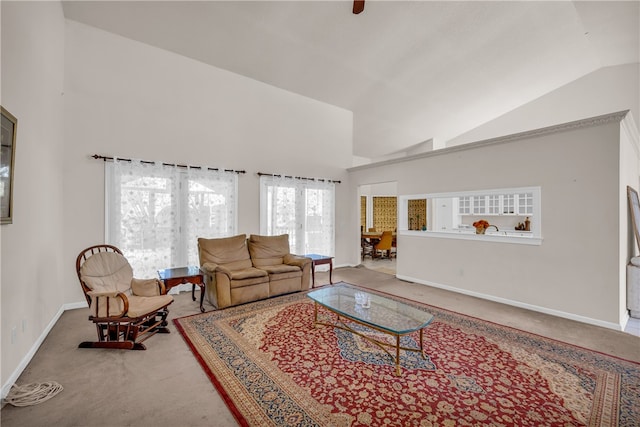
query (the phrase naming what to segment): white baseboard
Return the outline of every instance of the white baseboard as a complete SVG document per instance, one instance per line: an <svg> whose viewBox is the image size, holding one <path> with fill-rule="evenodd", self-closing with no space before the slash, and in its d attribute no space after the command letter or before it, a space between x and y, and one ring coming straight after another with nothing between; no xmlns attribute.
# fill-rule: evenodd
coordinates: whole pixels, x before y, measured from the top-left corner
<svg viewBox="0 0 640 427"><path fill-rule="evenodd" d="M62 305L58 311L51 320L34 343L28 352L23 358L12 374L10 375L5 384L3 384L1 391L1 399L5 399L11 388L28 365L50 332L64 312L64 311L77 308L83 308L88 306L85 300L84 302L71 303Z"/></svg>
<svg viewBox="0 0 640 427"><path fill-rule="evenodd" d="M627 311L621 320L621 327L623 331L627 329L626 328L631 318L628 311Z"/></svg>
<svg viewBox="0 0 640 427"><path fill-rule="evenodd" d="M354 268L361 264L357 264L343 263L338 265L334 264L333 268L335 269L339 268L348 267L350 267ZM317 269L316 271L318 271Z"/></svg>
<svg viewBox="0 0 640 427"><path fill-rule="evenodd" d="M81 302L71 303L63 305L63 307L64 311L69 310L83 308L87 308L88 306L87 302L85 301Z"/></svg>
<svg viewBox="0 0 640 427"><path fill-rule="evenodd" d="M575 314L552 309L511 300L481 293L466 290L450 286L401 275L395 275L398 279L421 284L449 291L467 295L504 304L543 313L580 322L603 327L620 331L624 330L623 325L582 316Z"/></svg>

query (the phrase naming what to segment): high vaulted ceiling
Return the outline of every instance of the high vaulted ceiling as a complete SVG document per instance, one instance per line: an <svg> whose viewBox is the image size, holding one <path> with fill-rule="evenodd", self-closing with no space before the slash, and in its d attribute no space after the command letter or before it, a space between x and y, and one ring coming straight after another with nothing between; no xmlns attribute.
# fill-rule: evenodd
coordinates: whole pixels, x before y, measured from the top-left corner
<svg viewBox="0 0 640 427"><path fill-rule="evenodd" d="M354 155L375 158L406 149L433 138L437 146L475 127L602 67L640 62L640 2L542 1L366 1L364 13L353 15L351 1L64 1L63 6L65 17L243 75L265 83L352 111L354 116Z"/></svg>

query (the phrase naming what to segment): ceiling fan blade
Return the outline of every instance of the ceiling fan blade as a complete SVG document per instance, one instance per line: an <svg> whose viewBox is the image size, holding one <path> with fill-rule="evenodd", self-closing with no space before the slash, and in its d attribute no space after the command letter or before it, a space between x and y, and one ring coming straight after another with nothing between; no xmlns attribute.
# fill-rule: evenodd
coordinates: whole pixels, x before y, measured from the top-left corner
<svg viewBox="0 0 640 427"><path fill-rule="evenodd" d="M361 13L364 9L365 0L354 0L353 7L353 14L357 14Z"/></svg>

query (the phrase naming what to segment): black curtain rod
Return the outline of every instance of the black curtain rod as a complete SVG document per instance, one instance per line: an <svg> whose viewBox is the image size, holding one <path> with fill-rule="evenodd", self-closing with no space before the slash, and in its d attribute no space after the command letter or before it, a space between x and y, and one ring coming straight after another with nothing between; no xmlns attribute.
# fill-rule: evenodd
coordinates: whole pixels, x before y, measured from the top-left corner
<svg viewBox="0 0 640 427"><path fill-rule="evenodd" d="M132 162L132 159L122 158L113 157L94 154L93 156L89 156L95 159L101 159L106 162L115 160ZM199 166L183 165L179 164L165 163L161 164L167 166L172 166L184 168L203 169L203 167ZM231 172L239 174L243 174L247 172L243 170L224 169L223 172ZM140 160L141 163L148 164L155 164L158 162L152 161ZM206 170L218 171L221 169L215 168L205 167Z"/></svg>
<svg viewBox="0 0 640 427"><path fill-rule="evenodd" d="M331 183L341 183L341 181L337 180L333 180L316 178L312 178L296 176L290 176L275 174L258 172L257 175L260 176L265 176L278 177L303 180L318 181L319 181Z"/></svg>

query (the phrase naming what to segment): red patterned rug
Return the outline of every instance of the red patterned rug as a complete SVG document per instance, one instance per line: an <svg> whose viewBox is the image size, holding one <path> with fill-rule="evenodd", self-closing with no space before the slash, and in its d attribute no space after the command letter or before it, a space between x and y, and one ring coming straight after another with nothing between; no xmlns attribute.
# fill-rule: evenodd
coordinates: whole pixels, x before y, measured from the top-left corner
<svg viewBox="0 0 640 427"><path fill-rule="evenodd" d="M436 319L424 330L426 359L413 352L402 352L402 377L396 377L393 358L367 340L337 328L313 325L314 303L303 292L226 309L175 319L177 328L241 425L250 426L612 426L640 426L640 364L634 363L435 307L387 296L429 311ZM403 345L415 346L418 334L407 336ZM322 316L333 316L322 310Z"/></svg>

